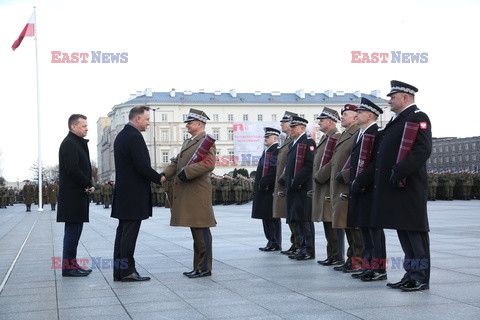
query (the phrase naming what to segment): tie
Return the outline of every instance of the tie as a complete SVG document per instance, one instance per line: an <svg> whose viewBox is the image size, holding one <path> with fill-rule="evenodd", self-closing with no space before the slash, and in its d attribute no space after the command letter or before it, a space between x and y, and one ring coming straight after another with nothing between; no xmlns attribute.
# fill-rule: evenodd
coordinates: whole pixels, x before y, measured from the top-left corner
<svg viewBox="0 0 480 320"><path fill-rule="evenodd" d="M360 130L358 135L357 138L356 144L357 143L361 140L362 135L363 137L363 132L364 131Z"/></svg>

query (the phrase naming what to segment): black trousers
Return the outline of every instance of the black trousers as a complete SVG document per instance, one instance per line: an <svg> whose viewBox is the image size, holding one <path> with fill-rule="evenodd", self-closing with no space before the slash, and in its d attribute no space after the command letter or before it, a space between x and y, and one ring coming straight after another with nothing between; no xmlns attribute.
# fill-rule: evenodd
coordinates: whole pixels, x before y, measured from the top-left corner
<svg viewBox="0 0 480 320"><path fill-rule="evenodd" d="M338 232L332 228L332 222L325 222L324 220L323 224L325 236L327 243L327 258L331 258L335 260L343 260L343 256L340 255L339 251Z"/></svg>
<svg viewBox="0 0 480 320"><path fill-rule="evenodd" d="M423 283L429 283L430 277L430 251L429 236L428 232L397 230L398 237L405 255L404 266L406 273L403 278L406 280L417 280Z"/></svg>
<svg viewBox="0 0 480 320"><path fill-rule="evenodd" d="M364 267L372 269L380 273L386 273L386 252L385 235L383 229L377 228L361 227L360 231L363 247L362 255L362 259L366 259L368 261L368 265ZM376 262L378 266L374 263Z"/></svg>
<svg viewBox="0 0 480 320"><path fill-rule="evenodd" d="M289 224L288 224L291 231L290 241L292 245L291 246L292 249L296 250L300 249L301 245L301 240L299 235L298 234L298 230L296 226L296 222L292 221L291 220Z"/></svg>
<svg viewBox="0 0 480 320"><path fill-rule="evenodd" d="M113 271L114 278L122 278L136 272L134 254L137 239L141 223L141 220L120 220L116 231L116 235L114 247L114 273Z"/></svg>
<svg viewBox="0 0 480 320"><path fill-rule="evenodd" d="M265 236L268 242L267 243L267 247L273 247L281 249L281 244L282 240L281 233L281 222L280 218L274 218L270 219L262 219L263 227Z"/></svg>
<svg viewBox="0 0 480 320"><path fill-rule="evenodd" d="M63 254L62 261L67 265L65 265L68 269L68 266L76 265L78 264L71 260L76 259L77 253L77 249L79 241L83 228L83 222L79 223L70 223L66 222L64 230L63 249ZM68 271L65 268L64 271Z"/></svg>
<svg viewBox="0 0 480 320"><path fill-rule="evenodd" d="M194 242L193 245L194 253L193 268L197 270L208 271L212 271L212 236L209 228L196 228L190 227L191 231Z"/></svg>
<svg viewBox="0 0 480 320"><path fill-rule="evenodd" d="M297 231L301 245L299 253L302 254L308 254L315 258L315 240L314 235L315 237L314 223L310 221L295 221Z"/></svg>

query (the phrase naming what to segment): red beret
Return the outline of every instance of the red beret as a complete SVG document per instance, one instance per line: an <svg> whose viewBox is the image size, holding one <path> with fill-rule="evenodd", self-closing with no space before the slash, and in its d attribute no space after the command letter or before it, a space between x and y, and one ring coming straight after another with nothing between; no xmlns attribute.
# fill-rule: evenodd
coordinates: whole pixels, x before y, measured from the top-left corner
<svg viewBox="0 0 480 320"><path fill-rule="evenodd" d="M356 111L357 108L358 107L352 104L345 104L345 105L341 110L341 112L342 116L344 112L347 111Z"/></svg>

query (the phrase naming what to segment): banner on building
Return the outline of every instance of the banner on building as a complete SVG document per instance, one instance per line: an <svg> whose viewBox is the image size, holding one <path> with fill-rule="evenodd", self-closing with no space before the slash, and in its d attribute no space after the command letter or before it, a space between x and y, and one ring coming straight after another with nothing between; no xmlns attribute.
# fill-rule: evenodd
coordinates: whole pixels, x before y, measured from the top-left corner
<svg viewBox="0 0 480 320"><path fill-rule="evenodd" d="M246 166L257 166L259 160L264 150L264 127L272 127L280 130L279 122L237 122L233 124L234 152L234 161L236 165L241 167Z"/></svg>

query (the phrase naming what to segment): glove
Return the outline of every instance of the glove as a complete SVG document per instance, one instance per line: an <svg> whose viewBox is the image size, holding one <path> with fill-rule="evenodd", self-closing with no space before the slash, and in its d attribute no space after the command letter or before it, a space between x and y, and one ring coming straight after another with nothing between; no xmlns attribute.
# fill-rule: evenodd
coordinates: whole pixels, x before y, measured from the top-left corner
<svg viewBox="0 0 480 320"><path fill-rule="evenodd" d="M352 193L360 193L362 189L358 182L355 180L354 180L351 185L351 189Z"/></svg>
<svg viewBox="0 0 480 320"><path fill-rule="evenodd" d="M399 178L396 173L394 169L392 169L391 174L389 181L390 185L394 188L398 188L400 183L402 182L402 179Z"/></svg>
<svg viewBox="0 0 480 320"><path fill-rule="evenodd" d="M341 172L338 172L335 177L335 180L340 183L345 184L345 182L343 176Z"/></svg>
<svg viewBox="0 0 480 320"><path fill-rule="evenodd" d="M178 178L183 182L186 182L187 180L187 178L183 167L178 174Z"/></svg>

